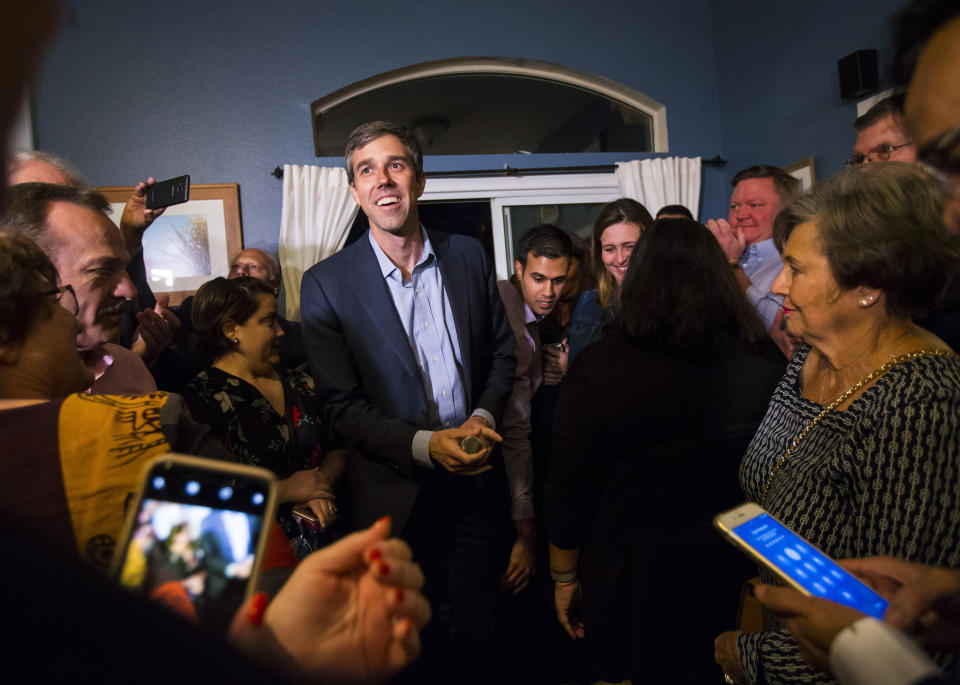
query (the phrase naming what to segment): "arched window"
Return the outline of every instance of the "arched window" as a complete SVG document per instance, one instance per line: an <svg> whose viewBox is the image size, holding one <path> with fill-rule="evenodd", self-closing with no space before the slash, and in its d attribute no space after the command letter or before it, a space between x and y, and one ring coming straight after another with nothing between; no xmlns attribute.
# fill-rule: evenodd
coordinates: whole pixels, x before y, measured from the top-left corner
<svg viewBox="0 0 960 685"><path fill-rule="evenodd" d="M315 151L319 157L340 156L349 133L360 123L385 118L410 126L419 136L425 155L582 152L668 152L665 106L639 92L608 79L575 71L558 65L526 59L494 57L477 58L465 57L428 62L391 71L350 85L312 103Z"/></svg>

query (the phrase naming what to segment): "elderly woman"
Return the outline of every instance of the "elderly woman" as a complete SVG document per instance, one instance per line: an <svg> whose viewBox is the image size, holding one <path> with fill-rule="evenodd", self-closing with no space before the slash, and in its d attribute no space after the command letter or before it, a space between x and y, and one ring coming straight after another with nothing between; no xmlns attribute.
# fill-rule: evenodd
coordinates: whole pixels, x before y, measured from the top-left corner
<svg viewBox="0 0 960 685"><path fill-rule="evenodd" d="M960 360L943 341L910 321L936 303L958 251L940 222L943 196L910 166L878 163L847 170L825 181L780 211L773 230L785 264L772 289L782 297L788 332L805 342L793 357L740 467L741 484L746 494L829 555L838 558L888 555L919 563L960 567L960 450ZM717 659L731 681L757 683L830 682L804 663L792 638L781 626L771 625L768 632L752 634L724 633L716 640Z"/></svg>
<svg viewBox="0 0 960 685"><path fill-rule="evenodd" d="M584 347L600 338L604 330L614 319L614 306L618 300L620 287L626 273L631 252L645 229L653 223L653 219L643 205L629 198L621 198L604 206L594 225L593 234L593 252L594 268L597 278L597 287L582 294L574 310L570 326L569 347L569 364Z"/></svg>
<svg viewBox="0 0 960 685"><path fill-rule="evenodd" d="M193 418L209 425L227 449L242 462L264 467L278 475L278 521L301 555L323 541L290 514L294 505L301 504L309 508L323 529L331 525L337 516L332 485L344 468L345 450L331 450L331 437L322 425L313 380L305 373L276 367L278 359L277 344L284 331L279 327L275 292L270 285L252 276L232 279L218 278L203 285L197 292L192 306L192 321L200 344L214 361L211 367L197 375L182 391Z"/></svg>
<svg viewBox="0 0 960 685"><path fill-rule="evenodd" d="M622 289L620 326L584 351L564 382L556 413L546 488L545 509L558 619L572 636L584 636L590 676L613 683L630 677L635 683L705 683L717 676L710 640L735 611L736 590L750 574L750 563L713 532L709 522L715 513L740 501L736 467L763 414L786 363L737 284L720 247L706 228L690 219L669 219L656 222L637 242Z"/></svg>

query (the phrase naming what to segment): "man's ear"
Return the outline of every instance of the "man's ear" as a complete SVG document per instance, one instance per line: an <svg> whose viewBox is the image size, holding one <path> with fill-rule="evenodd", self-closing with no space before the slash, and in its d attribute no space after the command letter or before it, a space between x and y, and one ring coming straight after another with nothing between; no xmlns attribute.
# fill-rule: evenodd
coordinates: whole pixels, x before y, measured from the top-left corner
<svg viewBox="0 0 960 685"><path fill-rule="evenodd" d="M359 207L360 203L361 205L359 195L353 182L351 182L348 186L351 195L354 201Z"/></svg>
<svg viewBox="0 0 960 685"><path fill-rule="evenodd" d="M522 280L524 270L524 266L519 260L515 260L515 274L518 280Z"/></svg>

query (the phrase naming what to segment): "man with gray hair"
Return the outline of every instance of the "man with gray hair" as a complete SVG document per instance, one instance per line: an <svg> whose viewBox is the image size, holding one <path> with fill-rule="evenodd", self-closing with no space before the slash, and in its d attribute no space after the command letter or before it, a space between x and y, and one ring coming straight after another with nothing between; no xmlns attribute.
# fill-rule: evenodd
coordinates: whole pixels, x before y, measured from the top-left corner
<svg viewBox="0 0 960 685"><path fill-rule="evenodd" d="M163 213L163 209L152 210L146 208L146 191L156 180L150 177L146 182L139 182L126 203L118 224L127 250L133 258L126 269L137 289L136 299L124 314L119 342L130 348L148 362L154 360L171 342L179 322L169 307L169 295L161 295L159 301L150 289L146 276L142 250L142 236L153 220ZM7 164L8 186L31 182L63 185L86 190L90 187L82 172L66 159L46 151L29 151L16 154Z"/></svg>
<svg viewBox="0 0 960 685"><path fill-rule="evenodd" d="M119 338L122 315L137 292L125 269L130 259L119 231L107 215L109 205L104 197L92 190L44 183L25 183L7 188L7 210L2 222L4 229L27 235L46 253L57 269L61 284L72 286L78 305L77 317L82 327L77 337L77 346L86 366L94 373L95 381L90 392L101 394L141 394L157 390L153 378L140 357L128 349L114 343Z"/></svg>

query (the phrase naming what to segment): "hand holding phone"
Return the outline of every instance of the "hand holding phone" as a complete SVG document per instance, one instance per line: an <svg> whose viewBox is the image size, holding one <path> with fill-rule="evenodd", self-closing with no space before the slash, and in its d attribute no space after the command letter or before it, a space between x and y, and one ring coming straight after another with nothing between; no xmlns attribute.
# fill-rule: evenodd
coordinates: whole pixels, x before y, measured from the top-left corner
<svg viewBox="0 0 960 685"><path fill-rule="evenodd" d="M887 605L887 601L808 542L789 529L755 503L747 503L714 517L714 524L728 540L781 579L784 583L807 596L826 598L881 620Z"/></svg>

